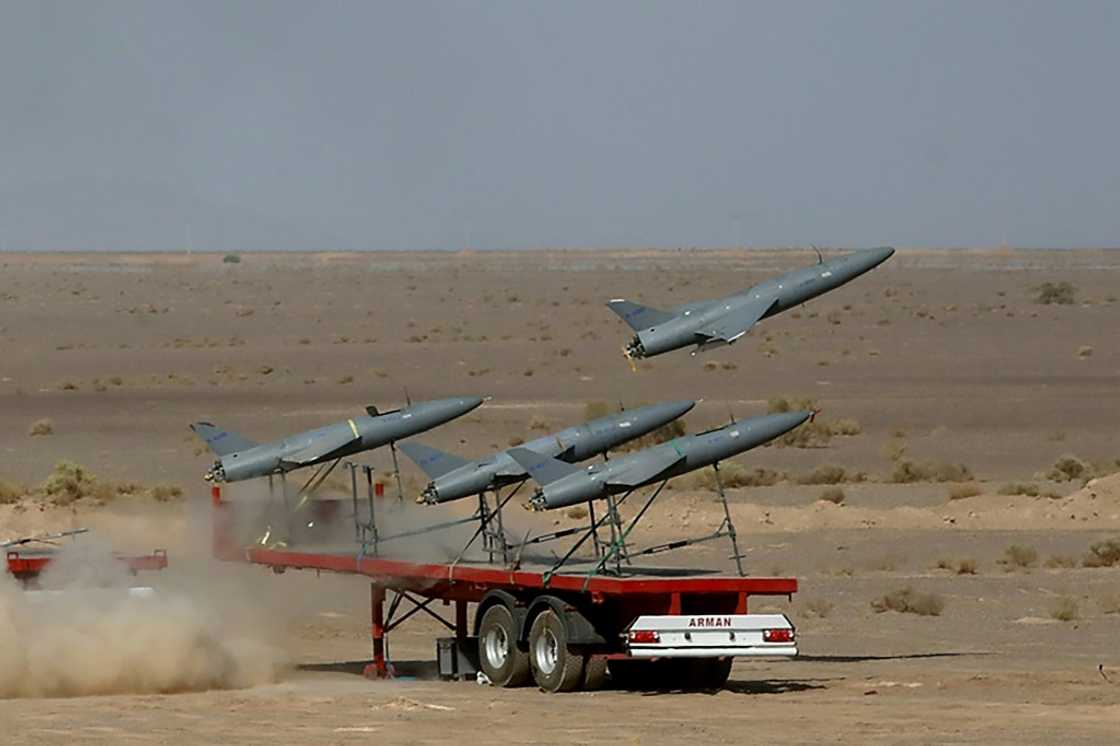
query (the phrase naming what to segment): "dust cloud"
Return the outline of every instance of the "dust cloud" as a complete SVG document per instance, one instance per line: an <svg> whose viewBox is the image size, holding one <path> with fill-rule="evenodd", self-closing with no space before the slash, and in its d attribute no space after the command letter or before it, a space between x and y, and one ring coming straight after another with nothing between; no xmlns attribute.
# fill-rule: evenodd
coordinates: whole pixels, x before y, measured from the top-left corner
<svg viewBox="0 0 1120 746"><path fill-rule="evenodd" d="M42 574L38 590L24 590L10 575L0 575L0 698L59 697L129 693L165 693L248 687L276 680L286 665L281 645L267 635L266 611L245 596L244 583L214 582L203 573L156 573L136 578L102 545L83 541L65 547ZM129 590L129 586L155 585L148 593Z"/></svg>

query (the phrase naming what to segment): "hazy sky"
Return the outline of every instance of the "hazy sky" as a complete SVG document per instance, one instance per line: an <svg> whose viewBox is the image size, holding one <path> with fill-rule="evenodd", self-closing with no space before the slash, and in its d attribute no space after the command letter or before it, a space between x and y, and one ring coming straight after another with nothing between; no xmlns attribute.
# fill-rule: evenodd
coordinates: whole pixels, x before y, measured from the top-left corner
<svg viewBox="0 0 1120 746"><path fill-rule="evenodd" d="M0 249L183 249L189 241L198 250L770 245L1017 245L1021 246L1120 245L1120 3L1116 2L441 2L0 2Z"/></svg>

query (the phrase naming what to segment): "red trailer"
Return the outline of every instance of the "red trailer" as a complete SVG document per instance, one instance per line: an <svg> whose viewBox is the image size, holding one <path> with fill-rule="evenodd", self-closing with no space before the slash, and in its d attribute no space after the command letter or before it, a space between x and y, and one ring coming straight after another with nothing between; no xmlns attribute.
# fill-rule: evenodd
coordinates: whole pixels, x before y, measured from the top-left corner
<svg viewBox="0 0 1120 746"><path fill-rule="evenodd" d="M387 634L419 611L436 618L455 634L437 643L441 674L450 677L482 676L496 686L519 686L534 682L548 692L598 688L609 675L617 686L716 689L725 683L735 656L796 656L795 628L784 614L749 614L751 596L790 596L798 590L796 578L744 577L684 572L672 575L590 575L578 572L550 573L546 567L506 567L472 562L422 563L365 555L351 547L239 547L230 540L231 508L216 485L211 489L214 512L213 552L218 559L264 565L276 572L297 569L364 575L370 578L372 661L365 669L367 677L385 677L394 674L385 654ZM455 607L454 620L446 620L430 608L435 600Z"/></svg>
<svg viewBox="0 0 1120 746"><path fill-rule="evenodd" d="M8 572L15 578L26 584L35 581L56 555L52 550L28 550L24 551L10 550L6 554ZM165 569L168 563L166 550L156 549L151 554L141 555L113 554L115 559L125 564L133 574L142 571L152 571Z"/></svg>

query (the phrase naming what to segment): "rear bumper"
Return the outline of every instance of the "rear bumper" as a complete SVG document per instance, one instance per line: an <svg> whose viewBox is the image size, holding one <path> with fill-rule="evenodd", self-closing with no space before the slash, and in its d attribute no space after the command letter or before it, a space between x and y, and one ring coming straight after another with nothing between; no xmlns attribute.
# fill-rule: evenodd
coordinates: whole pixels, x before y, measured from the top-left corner
<svg viewBox="0 0 1120 746"><path fill-rule="evenodd" d="M677 648L669 647L663 648L651 646L631 646L629 653L631 658L696 658L719 657L794 657L798 655L797 646L746 646L715 648Z"/></svg>
<svg viewBox="0 0 1120 746"><path fill-rule="evenodd" d="M622 635L626 654L634 658L778 657L795 657L798 653L794 627L784 614L733 614L729 615L644 615L637 618Z"/></svg>

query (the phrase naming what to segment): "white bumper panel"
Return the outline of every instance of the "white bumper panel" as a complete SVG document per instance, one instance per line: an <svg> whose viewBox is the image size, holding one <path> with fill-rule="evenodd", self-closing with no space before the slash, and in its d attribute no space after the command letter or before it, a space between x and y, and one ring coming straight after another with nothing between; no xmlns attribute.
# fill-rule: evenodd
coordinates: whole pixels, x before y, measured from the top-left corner
<svg viewBox="0 0 1120 746"><path fill-rule="evenodd" d="M798 655L793 625L784 614L746 614L742 615L651 615L638 617L625 632L625 641L629 654L634 657L710 657L743 656L790 657Z"/></svg>

